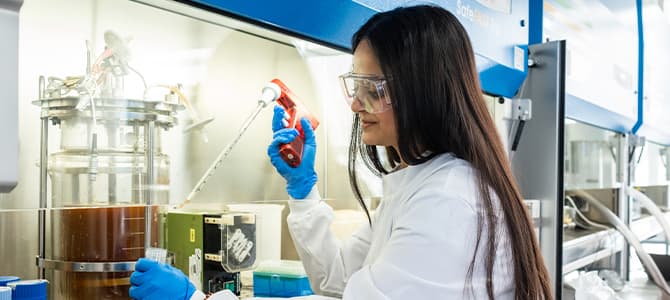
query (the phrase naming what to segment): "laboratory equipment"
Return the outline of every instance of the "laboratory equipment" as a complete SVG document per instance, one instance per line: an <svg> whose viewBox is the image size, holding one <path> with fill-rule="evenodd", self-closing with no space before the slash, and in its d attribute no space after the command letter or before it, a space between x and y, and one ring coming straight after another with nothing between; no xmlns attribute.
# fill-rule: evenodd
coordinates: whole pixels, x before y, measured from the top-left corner
<svg viewBox="0 0 670 300"><path fill-rule="evenodd" d="M145 249L159 246L159 220L160 204L166 204L169 196L169 158L161 151L161 132L174 126L177 121L177 111L184 108L178 103L164 100L135 99L125 96L124 80L129 71L140 73L129 65L129 50L120 36L108 31L105 35L105 50L92 65L87 66L85 75L61 78L49 77L47 85L43 76L39 81L39 100L32 102L41 108L40 196L38 256L37 261L40 278L48 278L51 286L50 293L52 299L127 299L130 275L137 259L145 255ZM58 128L59 145L55 152L49 152L50 123ZM51 184L48 197L47 174Z"/></svg>
<svg viewBox="0 0 670 300"><path fill-rule="evenodd" d="M292 167L296 167L300 164L302 157L304 141L305 137L300 120L307 117L311 125L314 130L318 127L319 123L315 116L308 111L304 105L297 100L298 99L286 85L278 79L274 79L271 81L281 88L281 94L278 98L277 101L285 110L289 115L287 128L294 128L298 130L299 134L291 143L282 145L280 147L280 154L283 160L287 162Z"/></svg>
<svg viewBox="0 0 670 300"><path fill-rule="evenodd" d="M240 296L240 271L248 270L254 267L256 259L256 218L253 213L239 212L194 212L172 211L167 213L167 249L175 254L175 266L187 274L194 284L205 293L214 293L224 289L228 290Z"/></svg>
<svg viewBox="0 0 670 300"><path fill-rule="evenodd" d="M272 260L261 263L253 272L254 292L254 296L269 297L290 297L312 295L313 291L311 289L307 275L300 261L280 260Z"/></svg>

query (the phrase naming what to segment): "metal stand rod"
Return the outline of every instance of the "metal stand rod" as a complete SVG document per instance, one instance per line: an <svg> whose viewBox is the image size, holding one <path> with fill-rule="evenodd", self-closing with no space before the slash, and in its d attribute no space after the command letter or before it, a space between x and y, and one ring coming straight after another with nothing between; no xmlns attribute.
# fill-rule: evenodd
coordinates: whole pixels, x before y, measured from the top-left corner
<svg viewBox="0 0 670 300"><path fill-rule="evenodd" d="M621 186L617 192L619 212L618 211L619 217L625 224L630 224L630 208L628 195L625 189L625 186L629 185L630 181L628 170L628 157L629 137L626 135L622 135L618 134L616 141L617 160L616 163L616 180L621 183ZM618 269L621 275L625 280L629 280L630 262L630 242L625 239L625 246L620 253L620 265Z"/></svg>
<svg viewBox="0 0 670 300"><path fill-rule="evenodd" d="M117 193L116 195L117 187L117 177L114 172L110 172L107 174L108 180L108 195L110 204L117 204ZM107 148L113 149L117 147L117 136L115 131L118 127L118 123L110 122L106 124L107 135L108 139L108 143ZM116 165L116 157L110 157L113 165Z"/></svg>
<svg viewBox="0 0 670 300"><path fill-rule="evenodd" d="M133 171L132 174L131 200L133 204L144 203L144 197L145 195L142 189L144 185L145 180L141 172L137 172ZM133 165L138 165L139 161L138 154L140 150L139 139L140 135L139 124L133 124L133 136L135 137L135 141L133 145Z"/></svg>
<svg viewBox="0 0 670 300"><path fill-rule="evenodd" d="M145 251L151 247L151 240L152 220L153 216L152 211L152 207L154 195L153 191L155 187L156 181L154 169L155 134L155 121L150 121L145 128L146 148L147 183L146 190L145 225Z"/></svg>
<svg viewBox="0 0 670 300"><path fill-rule="evenodd" d="M38 242L39 258L44 259L46 254L45 243L46 245L46 219L47 197L47 175L48 153L48 131L49 121L48 117L43 117L42 120L40 154L40 173L39 186L40 184L39 205L40 209L38 213L38 236L39 240ZM45 271L43 267L38 267L38 279L45 279Z"/></svg>

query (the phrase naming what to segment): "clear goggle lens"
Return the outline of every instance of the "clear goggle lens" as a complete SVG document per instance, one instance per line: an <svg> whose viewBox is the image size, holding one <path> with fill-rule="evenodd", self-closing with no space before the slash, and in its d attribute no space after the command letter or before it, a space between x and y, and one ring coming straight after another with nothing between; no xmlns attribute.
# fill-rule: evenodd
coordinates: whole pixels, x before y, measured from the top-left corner
<svg viewBox="0 0 670 300"><path fill-rule="evenodd" d="M380 113L388 110L391 106L390 98L388 97L386 80L384 77L376 75L368 75L356 74L350 72L339 76L340 80L346 100L350 107L355 100L357 100L367 113Z"/></svg>

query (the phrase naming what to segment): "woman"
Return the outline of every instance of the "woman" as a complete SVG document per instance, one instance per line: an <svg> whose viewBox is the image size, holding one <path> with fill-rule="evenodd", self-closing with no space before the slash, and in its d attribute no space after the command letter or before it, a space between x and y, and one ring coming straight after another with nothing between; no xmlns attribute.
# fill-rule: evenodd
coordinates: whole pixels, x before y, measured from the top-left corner
<svg viewBox="0 0 670 300"><path fill-rule="evenodd" d="M297 168L291 168L278 156L279 146L294 140L297 130L284 128L284 111L276 107L273 123L274 139L268 151L272 163L287 182L287 191L294 200L290 202L289 228L314 290L319 293L351 299L552 299L549 279L529 217L509 167L503 147L483 100L470 41L464 28L452 14L442 8L430 6L414 6L376 14L352 38L353 72L340 76L352 110L355 114L349 156L349 174L354 192L369 217L356 178L355 162L358 152L371 170L383 175L383 200L372 220L340 246L329 229L333 209L321 201L315 185L317 178L313 168L316 143L308 121L302 120L306 138L303 161ZM387 157L379 155L375 146L385 146Z"/></svg>
<svg viewBox="0 0 670 300"><path fill-rule="evenodd" d="M299 134L295 129L285 128L285 111L275 107L273 122L273 140L268 150L271 162L287 182L291 210L287 222L315 293L354 299L553 299L548 277L528 214L510 170L503 147L483 100L470 42L465 30L454 16L442 8L430 6L413 6L376 14L356 32L352 40L353 71L340 76L351 109L355 113L349 157L349 175L354 192L370 221L342 244L338 243L329 228L333 216L332 209L320 199L314 167L316 143L311 126L306 119L300 121L306 135L302 163L295 168L289 167L279 156L279 145L291 142ZM140 299L162 295L187 299L203 298L182 274L169 267L141 259L131 278L131 296ZM372 219L362 200L355 169L358 154L370 169L383 176L383 199ZM377 152L377 145L386 148L384 157Z"/></svg>

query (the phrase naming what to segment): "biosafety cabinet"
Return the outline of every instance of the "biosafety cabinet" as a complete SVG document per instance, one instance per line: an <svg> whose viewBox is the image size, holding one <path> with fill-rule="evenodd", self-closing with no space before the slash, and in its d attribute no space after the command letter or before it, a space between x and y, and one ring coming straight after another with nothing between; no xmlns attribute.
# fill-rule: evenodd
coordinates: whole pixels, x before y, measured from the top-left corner
<svg viewBox="0 0 670 300"><path fill-rule="evenodd" d="M315 163L320 193L336 210L359 209L347 179L348 148L352 117L336 77L351 69L350 37L375 11L386 10L405 3L368 1L267 2L74 0L34 1L0 0L2 30L9 32L7 62L19 62L0 71L3 131L2 163L7 166L0 175L0 214L0 257L4 257L0 272L28 279L43 278L51 279L50 294L58 299L127 298L128 278L137 258L147 255L148 249L169 249L166 259L174 261L192 275L185 264L199 251L189 242L203 240L206 224L228 224L226 214L241 211L231 224L244 228L244 237L231 230L244 253L237 262L245 267L228 269L222 262L230 253L202 249L200 258L222 264L225 272L251 271L255 264L246 259L298 259L283 221L287 213L285 183L269 162L266 152L271 138L271 109L259 102L266 84L279 78L322 123L316 131L319 148ZM505 141L535 222L554 286L560 287L560 261L557 257L562 191L560 173L562 110L560 88L543 95L541 82L561 82L552 71L560 70L561 43L528 48L533 4L526 1L462 1L434 1L453 12L468 30L476 52L477 66L491 112ZM381 180L365 170L359 176L365 185L364 195L372 208L381 194ZM529 72L529 53L538 53L535 59L548 68ZM541 163L554 172L532 174L523 170ZM194 225L194 230L171 229L170 221ZM533 151L533 144L548 147L542 151ZM217 286L237 285L220 281ZM552 125L551 134L542 131ZM193 280L206 284L202 277Z"/></svg>
<svg viewBox="0 0 670 300"><path fill-rule="evenodd" d="M579 281L578 276L590 271L605 279L619 297L653 299L668 296L667 243L668 239L667 212L668 167L666 155L670 134L665 125L670 106L666 85L658 83L667 77L668 57L662 53L668 46L667 32L669 28L667 7L657 1L637 1L633 2L613 1L544 1L543 40L566 40L565 81L565 124L563 151L564 167L563 171L565 192L563 200L562 267L563 281L572 285ZM566 284L563 295L566 300L574 298L574 290Z"/></svg>

